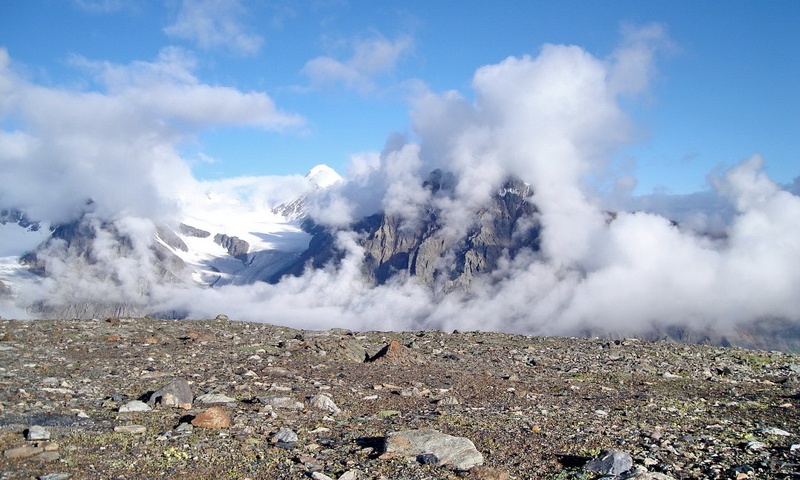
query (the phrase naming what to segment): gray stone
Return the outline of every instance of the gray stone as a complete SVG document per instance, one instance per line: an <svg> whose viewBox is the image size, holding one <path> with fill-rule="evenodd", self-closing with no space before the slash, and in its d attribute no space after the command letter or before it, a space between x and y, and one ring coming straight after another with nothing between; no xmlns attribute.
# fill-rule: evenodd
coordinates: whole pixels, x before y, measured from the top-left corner
<svg viewBox="0 0 800 480"><path fill-rule="evenodd" d="M343 474L337 479L340 480L358 480L360 477L360 472L357 470L349 470Z"/></svg>
<svg viewBox="0 0 800 480"><path fill-rule="evenodd" d="M299 439L296 433L290 429L286 428L280 428L278 432L272 437L272 443L296 443Z"/></svg>
<svg viewBox="0 0 800 480"><path fill-rule="evenodd" d="M394 453L398 455L415 459L420 455L433 454L438 460L439 464L451 466L457 470L467 470L476 465L483 464L484 458L471 441L463 437L450 436L433 429L423 429L392 432L388 434L385 440L385 453Z"/></svg>
<svg viewBox="0 0 800 480"><path fill-rule="evenodd" d="M747 443L746 447L748 450L757 451L765 449L768 445L766 443L756 440L751 440Z"/></svg>
<svg viewBox="0 0 800 480"><path fill-rule="evenodd" d="M331 413L335 415L341 412L341 410L333 401L330 396L323 394L313 396L310 400L311 406L320 410L326 411Z"/></svg>
<svg viewBox="0 0 800 480"><path fill-rule="evenodd" d="M169 407L178 407L186 409L190 409L193 399L193 395L189 383L184 379L177 378L173 380L152 394L148 403L153 404L157 403Z"/></svg>
<svg viewBox="0 0 800 480"><path fill-rule="evenodd" d="M784 430L774 427L770 427L768 428L764 428L760 430L759 429L759 433L767 435L782 436L791 436L792 434Z"/></svg>
<svg viewBox="0 0 800 480"><path fill-rule="evenodd" d="M631 469L633 465L632 457L626 452L619 450L607 450L587 463L583 468L588 471L600 473L604 475L619 475Z"/></svg>
<svg viewBox="0 0 800 480"><path fill-rule="evenodd" d="M645 472L643 473L639 473L635 475L630 477L625 477L632 480L675 480L675 478L671 476L664 474L656 472Z"/></svg>
<svg viewBox="0 0 800 480"><path fill-rule="evenodd" d="M214 242L226 249L229 255L242 261L246 261L250 243L235 236L229 236L225 234L216 234L214 238Z"/></svg>
<svg viewBox="0 0 800 480"><path fill-rule="evenodd" d="M312 472L311 477L312 479L317 480L334 480L333 478L324 474L320 472L314 471L316 472Z"/></svg>
<svg viewBox="0 0 800 480"><path fill-rule="evenodd" d="M199 395L195 400L198 403L208 404L227 403L235 403L238 401L236 399L222 394L210 394Z"/></svg>
<svg viewBox="0 0 800 480"><path fill-rule="evenodd" d="M59 453L55 451L46 451L34 457L33 456L33 460L41 462L52 462L60 460L61 457Z"/></svg>
<svg viewBox="0 0 800 480"><path fill-rule="evenodd" d="M114 427L114 431L118 433L131 434L144 434L146 431L146 427L142 425L125 425L119 426Z"/></svg>
<svg viewBox="0 0 800 480"><path fill-rule="evenodd" d="M8 459L16 459L25 458L42 453L44 450L42 447L24 446L22 447L18 447L6 450L4 453L4 457Z"/></svg>
<svg viewBox="0 0 800 480"><path fill-rule="evenodd" d="M67 473L53 473L44 475L38 477L38 480L67 480L71 478L71 474Z"/></svg>
<svg viewBox="0 0 800 480"><path fill-rule="evenodd" d="M45 440L49 440L51 436L51 432L41 426L33 425L28 430L26 435L26 439L30 441Z"/></svg>
<svg viewBox="0 0 800 480"><path fill-rule="evenodd" d="M279 408L299 410L304 408L302 403L297 401L293 398L285 396L273 395L263 396L257 397L257 400L264 405L269 405L275 408Z"/></svg>
<svg viewBox="0 0 800 480"><path fill-rule="evenodd" d="M146 403L139 400L133 400L119 407L119 412L123 413L126 412L136 412L151 411L152 407Z"/></svg>
<svg viewBox="0 0 800 480"><path fill-rule="evenodd" d="M174 432L180 434L187 434L192 433L192 432L194 428L192 424L187 422L183 422L174 429Z"/></svg>

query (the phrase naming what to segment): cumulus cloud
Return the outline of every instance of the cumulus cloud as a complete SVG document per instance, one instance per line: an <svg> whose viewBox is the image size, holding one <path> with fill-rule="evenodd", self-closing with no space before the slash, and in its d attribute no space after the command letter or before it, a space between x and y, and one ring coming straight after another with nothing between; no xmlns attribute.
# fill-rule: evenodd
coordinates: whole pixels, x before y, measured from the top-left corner
<svg viewBox="0 0 800 480"><path fill-rule="evenodd" d="M194 42L202 49L225 49L237 54L248 55L257 53L263 43L263 39L260 35L249 32L242 20L246 13L246 9L239 0L182 0L175 23L163 29L166 34L173 37Z"/></svg>
<svg viewBox="0 0 800 480"><path fill-rule="evenodd" d="M543 250L555 262L571 263L586 255L590 246L589 237L605 223L598 207L587 200L582 181L589 173L597 173L610 153L630 139L631 126L619 103L620 94L634 94L643 88L643 78L648 78L654 55L664 40L659 29L647 27L648 35L640 34L635 42L627 41L606 60L598 59L577 46L545 45L537 56L510 57L497 64L480 67L473 78L474 102L468 102L460 93L429 94L419 99L412 115L416 131L422 139L422 154L429 164L439 163L447 170L459 173L455 202L446 209L454 218L465 219L476 206L486 202L509 174L514 174L532 183L535 203L541 210L548 233L544 240Z"/></svg>
<svg viewBox="0 0 800 480"><path fill-rule="evenodd" d="M633 124L622 106L638 95L645 94L656 75L655 58L670 43L662 27L648 26L626 31L618 49L601 59L576 46L546 45L534 56L510 57L475 71L470 99L460 92L424 92L415 101L411 115L416 142L401 136L390 137L383 152L359 154L353 157L349 182L335 186L315 207L315 220L332 226L344 257L341 263L285 279L276 285L260 284L203 289L182 285L165 286L148 293L156 308L186 312L190 317L207 317L223 312L237 319L273 322L307 328L346 327L356 329L485 329L539 334L642 333L655 326L675 325L725 333L738 325L768 319L800 320L800 235L800 197L769 179L758 155L710 179L713 190L675 199L658 195L628 200L622 195L635 179L623 177L614 202L634 207L609 216L606 203L587 187L587 177L606 174L607 161L632 139ZM420 286L414 278L398 276L377 287L366 281L359 272L364 252L349 224L379 209L413 221L421 206L434 202L445 228L456 234L469 227L473 211L495 194L509 175L515 175L531 185L541 227L541 251L527 251L501 260L497 271L478 276L468 290L446 293ZM170 67L145 64L134 74L127 68L119 75L106 68L108 93L55 92L23 83L55 112L65 108L51 97L82 95L78 99L117 122L114 100L145 81L193 88L191 68L179 58ZM0 137L0 156L7 165L37 157L54 142L38 128L30 131L4 131ZM450 195L433 195L421 186L435 167L454 176ZM13 85L14 96L2 105L3 111L27 111L25 89L16 88L20 81L6 72L0 78L0 89ZM192 125L200 123L194 116L175 113L176 106L164 106L158 114ZM134 104L122 119L146 119L151 103ZM389 65L353 58L348 67L370 73L362 64ZM146 232L147 225L136 221L116 228ZM131 129L171 139L171 130ZM47 179L44 162L26 163ZM255 188L243 179L224 188ZM72 164L54 163L68 174ZM171 140L155 142L161 147L172 145ZM108 137L118 143L112 127Z"/></svg>
<svg viewBox="0 0 800 480"><path fill-rule="evenodd" d="M473 79L474 101L455 91L419 96L411 116L420 145L394 140L381 155L361 156L353 167L364 179L336 192L326 202L328 219L339 206L340 222L349 221L365 205L413 217L414 207L431 200L416 189L434 167L453 172L457 182L452 196L433 200L443 213L445 223L456 231L471 223L470 213L494 194L510 173L531 183L542 226L542 250L503 261L498 271L477 281L468 292L442 296L416 288L413 279L395 279L393 283L367 290L352 288L326 305L358 326L370 323L353 312L381 319L380 328L476 328L546 334L573 334L582 332L645 331L656 325L677 325L726 333L735 325L765 319L800 319L800 302L794 293L800 289L800 277L792 266L797 264L800 246L793 231L800 222L800 198L772 182L763 171L758 155L711 181L714 190L676 199L663 196L627 200L627 205L650 211L618 212L610 223L603 203L586 187L586 177L604 173L608 158L631 139L632 124L621 105L622 99L645 93L656 75L655 60L658 52L672 47L661 26L650 26L637 30L626 29L620 47L602 60L575 46L545 45L537 56L512 57L478 69ZM307 272L308 279L339 281L338 271ZM384 301L397 306L402 315L381 314L378 306ZM302 277L290 285L308 285ZM286 292L282 283L275 291Z"/></svg>
<svg viewBox="0 0 800 480"><path fill-rule="evenodd" d="M129 65L118 65L75 58L72 62L92 73L101 85L97 90L75 90L37 85L15 74L6 50L0 51L0 114L8 127L0 132L0 184L0 207L25 210L32 218L66 221L80 213L89 198L108 215L120 213L157 218L169 215L172 208L167 182L193 181L188 167L177 151L181 143L192 139L206 127L228 125L278 130L302 124L302 117L280 111L269 96L261 92L243 92L230 88L203 84L192 75L193 59L180 49L168 48L153 62L135 62Z"/></svg>
<svg viewBox="0 0 800 480"><path fill-rule="evenodd" d="M301 71L307 76L314 87L323 87L342 84L345 88L351 89L364 93L373 92L376 88L375 80L378 76L391 72L402 57L410 52L413 47L413 39L409 36L401 36L393 41L379 35L364 39L358 39L348 43L352 50L351 54L346 60L340 60L330 56L319 56L307 62Z"/></svg>

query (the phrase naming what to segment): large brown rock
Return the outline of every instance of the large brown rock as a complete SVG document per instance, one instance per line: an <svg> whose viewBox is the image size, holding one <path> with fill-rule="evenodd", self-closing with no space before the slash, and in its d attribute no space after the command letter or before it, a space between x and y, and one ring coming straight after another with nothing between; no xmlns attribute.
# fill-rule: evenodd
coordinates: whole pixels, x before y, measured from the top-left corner
<svg viewBox="0 0 800 480"><path fill-rule="evenodd" d="M228 428L230 424L230 416L220 407L214 406L198 414L191 422L194 427L206 428L221 429Z"/></svg>
<svg viewBox="0 0 800 480"><path fill-rule="evenodd" d="M423 358L419 354L404 346L395 340L393 340L384 347L375 355L368 360L371 362L380 362L398 365L418 364L423 363Z"/></svg>

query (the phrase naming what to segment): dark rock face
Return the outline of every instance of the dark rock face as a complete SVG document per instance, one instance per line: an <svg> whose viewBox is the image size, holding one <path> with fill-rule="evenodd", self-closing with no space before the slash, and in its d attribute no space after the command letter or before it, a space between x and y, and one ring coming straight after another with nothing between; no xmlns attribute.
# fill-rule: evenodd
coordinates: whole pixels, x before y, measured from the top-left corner
<svg viewBox="0 0 800 480"><path fill-rule="evenodd" d="M27 266L33 272L40 275L46 275L47 271L46 261L41 252L46 249L58 249L64 257L73 257L88 260L92 259L93 248L92 244L96 237L95 229L90 222L77 220L69 223L53 225L51 237L35 250L26 254L21 257L21 263ZM102 225L98 228L108 227L108 225Z"/></svg>
<svg viewBox="0 0 800 480"><path fill-rule="evenodd" d="M460 237L447 232L440 220L441 213L431 204L421 219L410 221L398 216L379 213L366 217L350 228L358 234L360 244L365 250L362 271L367 278L378 284L383 284L396 275L402 273L415 277L420 283L430 286L436 285L446 291L467 287L477 274L492 272L504 256L513 257L524 249L539 250L539 226L535 219L536 208L529 200L532 195L528 186L518 179L511 179L505 183L488 204L474 212L472 223ZM313 236L308 249L295 263L271 279L275 283L285 274L300 275L305 268L321 268L327 263L340 261L344 254L335 247L335 232L307 221L305 227ZM435 194L446 194L453 181L448 175L435 171L424 185Z"/></svg>
<svg viewBox="0 0 800 480"><path fill-rule="evenodd" d="M198 238L206 238L210 236L210 232L194 227L181 223L179 226L179 230L182 234Z"/></svg>
<svg viewBox="0 0 800 480"><path fill-rule="evenodd" d="M178 236L175 232L168 227L164 225L157 226L157 234L160 239L167 245L171 246L173 248L188 252L188 248L186 244Z"/></svg>
<svg viewBox="0 0 800 480"><path fill-rule="evenodd" d="M279 205L272 209L273 213L280 215L289 220L298 220L307 215L311 201L312 194L306 194L308 195L303 195L291 201Z"/></svg>
<svg viewBox="0 0 800 480"><path fill-rule="evenodd" d="M0 210L0 224L4 225L8 223L16 224L30 231L38 231L41 227L40 223L33 221L24 213L17 210L9 210Z"/></svg>
<svg viewBox="0 0 800 480"><path fill-rule="evenodd" d="M229 236L225 234L216 234L214 238L214 242L226 249L230 255L244 262L246 262L250 243L235 236Z"/></svg>

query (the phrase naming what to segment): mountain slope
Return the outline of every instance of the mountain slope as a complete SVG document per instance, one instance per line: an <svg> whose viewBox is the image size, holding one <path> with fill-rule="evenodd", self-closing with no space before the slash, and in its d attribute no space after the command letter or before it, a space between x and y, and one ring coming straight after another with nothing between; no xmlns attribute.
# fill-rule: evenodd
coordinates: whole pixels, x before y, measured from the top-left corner
<svg viewBox="0 0 800 480"><path fill-rule="evenodd" d="M82 214L71 221L52 225L31 221L21 211L3 211L0 215L0 228L4 235L0 250L4 255L0 260L0 297L13 303L17 286L47 292L23 307L32 315L50 318L87 318L101 316L139 316L152 313L154 295L162 295L163 286L202 288L250 284L273 276L296 260L307 247L310 236L301 229L297 221L245 202L208 193L183 200L182 219L178 222L161 222L146 218L127 217L101 218L94 202L88 201ZM342 179L338 174L326 166L317 166L306 177L307 188L297 192L291 203L303 207L295 213L300 215L314 196Z"/></svg>
<svg viewBox="0 0 800 480"><path fill-rule="evenodd" d="M359 245L364 248L362 271L366 279L381 285L397 274L410 275L422 284L446 291L467 287L478 274L493 272L503 256L514 256L524 249L538 251L539 227L535 220L536 207L529 201L532 193L527 185L519 179L509 179L487 204L473 212L471 225L462 233L454 233L444 228L439 218L441 212L433 204L425 206L422 218L409 220L395 215L378 213L365 218L352 225L349 229L357 234ZM292 265L269 280L279 282L282 275L300 275L306 267L320 268L330 261L339 262L345 253L336 248L335 231L309 222L305 226L313 235L308 248ZM436 171L424 185L435 195L449 195L448 186L440 182L441 172Z"/></svg>

